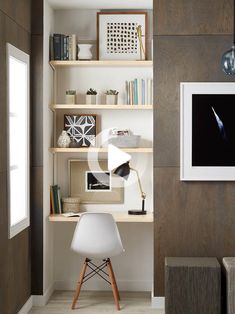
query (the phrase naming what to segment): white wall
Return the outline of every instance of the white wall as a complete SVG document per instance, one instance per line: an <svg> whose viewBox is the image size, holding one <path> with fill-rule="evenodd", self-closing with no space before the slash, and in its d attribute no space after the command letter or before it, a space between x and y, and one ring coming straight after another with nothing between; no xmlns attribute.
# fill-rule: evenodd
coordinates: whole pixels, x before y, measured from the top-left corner
<svg viewBox="0 0 235 314"><path fill-rule="evenodd" d="M119 229L126 251L123 255L112 259L120 290L144 290L148 291L152 290L153 270L153 232L151 223L118 223ZM124 91L125 87L125 80L131 80L137 77L152 77L152 68L74 68L58 70L58 94L57 103L64 103L64 94L66 89L77 89L81 97L89 87L94 87L101 93L110 88L120 90L120 103L126 103ZM74 285L78 278L82 259L70 250L70 245L75 225L71 223L54 223L53 238L53 250L51 246L51 234L45 234L45 251L46 255L45 262L53 263L55 288L60 289L74 289ZM112 126L129 128L136 134L142 134L141 146L148 147L152 146L153 134L152 111L129 111L87 110L82 113L98 113L100 120L100 130ZM94 40L96 36L95 27L95 10L75 11L67 10L63 11L55 11L54 32L59 33L75 33L83 40ZM45 116L45 139L44 143L45 153L45 175L44 186L45 198L44 202L45 212L45 224L47 225L46 216L49 212L49 186L53 172L52 167L52 157L46 153L50 144L52 125L51 115L48 111L47 107L50 102L52 82L51 71L45 57L45 78L44 82L46 91L44 100ZM146 208L152 211L153 207L152 179L153 171L152 154L132 155L132 166L137 168L140 172L143 188L147 195ZM97 211L112 211L134 209L141 208L141 200L136 182L125 187L125 203L118 205L90 205L82 206L82 209ZM68 196L68 169L67 164L69 158L76 158L80 159L86 157L84 154L57 154L57 182L61 187L62 196ZM98 279L94 279L86 284L83 289L104 289L107 287ZM57 121L58 133L63 129L63 115L68 112L62 111L57 113L58 117ZM46 265L45 270L45 286L51 282L51 266ZM48 35L45 36L45 56L48 46ZM46 24L45 27L48 34L51 26ZM90 17L92 17L94 23L91 23ZM46 244L48 238L50 244ZM129 182L133 182L131 177Z"/></svg>
<svg viewBox="0 0 235 314"><path fill-rule="evenodd" d="M52 70L49 64L49 34L53 33L54 21L54 15L52 9L46 0L44 2L44 33L43 66L43 167L43 210L43 222L44 220L43 229L43 234L44 238L43 240L44 246L43 257L44 261L43 270L43 291L45 294L47 290L50 289L54 282L54 276L53 272L54 268L53 247L53 226L48 220L48 216L50 212L50 200L49 187L53 181L52 164L53 166L53 157L48 151L48 147L52 146L51 145L52 131L52 112L48 109L48 105L52 100Z"/></svg>
<svg viewBox="0 0 235 314"><path fill-rule="evenodd" d="M112 262L119 289L123 291L151 291L152 287L153 277L153 227L151 223L118 223L118 226L122 240L125 252L119 256L112 258ZM55 223L54 246L54 254L55 270L54 274L55 282L55 289L67 290L74 290L76 285L84 258L73 252L69 249L75 226L75 223ZM111 288L108 284L98 277L97 276L85 283L82 289L87 290L106 290ZM99 264L100 260L96 262Z"/></svg>

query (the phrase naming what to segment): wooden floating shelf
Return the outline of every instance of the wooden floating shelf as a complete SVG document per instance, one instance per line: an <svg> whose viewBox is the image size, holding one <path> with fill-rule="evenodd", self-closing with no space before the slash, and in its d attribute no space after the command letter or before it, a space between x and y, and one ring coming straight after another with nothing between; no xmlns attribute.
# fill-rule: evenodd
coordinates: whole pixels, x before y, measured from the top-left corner
<svg viewBox="0 0 235 314"><path fill-rule="evenodd" d="M49 63L53 69L57 68L58 67L65 67L78 66L82 67L84 66L88 67L92 67L119 66L132 67L130 66L137 67L148 67L153 66L153 62L152 60L140 61L135 61L129 60L131 61L125 60L103 60L105 61L100 60L82 61L76 60L78 61L56 61L54 60L49 62Z"/></svg>
<svg viewBox="0 0 235 314"><path fill-rule="evenodd" d="M128 215L128 213L126 212L113 212L112 214L116 222L127 222L144 223L148 223L153 222L153 213L148 211L146 215ZM79 219L79 217L66 217L60 214L54 214L49 216L49 221L54 222L77 222ZM81 213L78 214L82 214L82 211Z"/></svg>
<svg viewBox="0 0 235 314"><path fill-rule="evenodd" d="M56 110L79 109L85 110L90 109L94 109L103 110L101 109L108 110L152 110L154 106L150 105L124 105L126 104L120 105L113 105L99 104L95 105L83 104L53 104L49 106L52 111Z"/></svg>
<svg viewBox="0 0 235 314"><path fill-rule="evenodd" d="M92 147L90 148L49 148L49 151L52 153L89 153L87 152L94 153L107 153L109 149L105 148L100 148ZM154 149L150 148L125 148L121 149L125 152L130 153L152 153Z"/></svg>

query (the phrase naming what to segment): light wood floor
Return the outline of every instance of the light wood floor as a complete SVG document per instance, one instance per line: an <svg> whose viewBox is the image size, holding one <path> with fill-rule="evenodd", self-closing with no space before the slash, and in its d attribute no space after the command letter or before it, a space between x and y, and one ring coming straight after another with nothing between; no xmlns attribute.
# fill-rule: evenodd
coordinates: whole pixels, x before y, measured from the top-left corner
<svg viewBox="0 0 235 314"><path fill-rule="evenodd" d="M71 310L71 304L73 295L73 291L55 291L48 304L44 307L33 307L29 314L73 314L77 313L82 314L103 314L101 313L110 314L117 313L112 294L112 292L82 291L79 298L76 310ZM120 292L121 299L120 304L121 309L120 314L164 314L164 311L162 311L151 308L151 297L150 293L142 292Z"/></svg>

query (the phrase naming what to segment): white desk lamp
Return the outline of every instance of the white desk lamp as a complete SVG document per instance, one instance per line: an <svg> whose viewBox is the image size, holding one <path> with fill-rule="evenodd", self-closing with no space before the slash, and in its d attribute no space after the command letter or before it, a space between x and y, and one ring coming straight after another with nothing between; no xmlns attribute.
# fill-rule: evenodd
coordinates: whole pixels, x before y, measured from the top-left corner
<svg viewBox="0 0 235 314"><path fill-rule="evenodd" d="M108 169L109 171L113 171L113 173L127 180L129 176L131 170L135 172L137 176L138 182L139 187L142 200L142 210L130 210L129 209L128 214L133 215L144 215L147 213L145 209L145 201L146 195L143 191L138 171L134 168L130 167L129 162L131 160L131 156L109 143L108 148Z"/></svg>

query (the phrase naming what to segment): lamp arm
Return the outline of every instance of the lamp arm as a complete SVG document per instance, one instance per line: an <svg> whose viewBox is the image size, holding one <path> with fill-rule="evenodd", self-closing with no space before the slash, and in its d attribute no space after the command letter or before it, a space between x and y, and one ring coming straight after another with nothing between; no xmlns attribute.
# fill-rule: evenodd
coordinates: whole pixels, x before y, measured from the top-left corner
<svg viewBox="0 0 235 314"><path fill-rule="evenodd" d="M135 169L130 167L130 171L131 170L135 172L137 176L138 182L139 187L142 199L145 200L146 196L146 194L147 193L143 192L142 186L139 175L138 171Z"/></svg>

